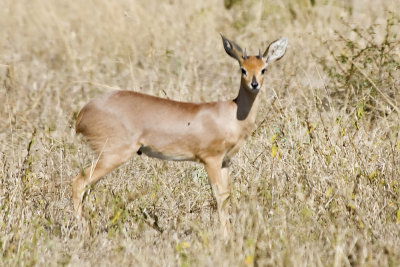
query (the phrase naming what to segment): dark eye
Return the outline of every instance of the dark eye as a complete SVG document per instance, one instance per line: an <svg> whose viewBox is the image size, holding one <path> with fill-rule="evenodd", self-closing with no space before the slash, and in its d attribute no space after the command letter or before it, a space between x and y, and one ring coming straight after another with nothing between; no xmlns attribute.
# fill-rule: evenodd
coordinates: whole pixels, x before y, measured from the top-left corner
<svg viewBox="0 0 400 267"><path fill-rule="evenodd" d="M243 68L241 68L241 71L243 75L247 75L247 71Z"/></svg>
<svg viewBox="0 0 400 267"><path fill-rule="evenodd" d="M266 69L265 68L261 70L261 74L264 74Z"/></svg>

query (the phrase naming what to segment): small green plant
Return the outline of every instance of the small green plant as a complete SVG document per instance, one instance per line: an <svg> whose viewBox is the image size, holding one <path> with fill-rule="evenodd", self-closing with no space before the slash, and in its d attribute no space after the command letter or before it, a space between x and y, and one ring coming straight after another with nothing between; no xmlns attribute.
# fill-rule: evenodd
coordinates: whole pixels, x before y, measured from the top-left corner
<svg viewBox="0 0 400 267"><path fill-rule="evenodd" d="M348 112L355 113L357 120L369 114L371 120L376 119L377 115L384 116L394 110L399 112L399 107L397 103L400 99L400 86L399 82L400 68L400 63L399 48L400 40L397 34L399 31L399 18L390 13L382 30L382 25L374 24L365 28L352 26L348 23L342 20L345 30L340 31L336 31L337 40L333 43L337 47L330 52L335 61L335 65L330 65L325 62L321 62L326 72L331 79L331 83L329 87L330 95L334 101L340 108L344 108ZM383 32L383 38L378 34Z"/></svg>
<svg viewBox="0 0 400 267"><path fill-rule="evenodd" d="M238 4L242 1L240 0L224 0L224 5L226 9L230 9L236 4Z"/></svg>

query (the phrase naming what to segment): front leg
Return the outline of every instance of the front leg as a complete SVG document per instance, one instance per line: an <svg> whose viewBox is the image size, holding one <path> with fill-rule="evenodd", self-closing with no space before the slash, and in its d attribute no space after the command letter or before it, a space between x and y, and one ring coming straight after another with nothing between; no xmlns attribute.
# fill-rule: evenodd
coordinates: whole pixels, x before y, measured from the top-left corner
<svg viewBox="0 0 400 267"><path fill-rule="evenodd" d="M220 221L223 233L226 239L229 235L231 228L228 211L227 212L228 207L230 194L229 175L229 171L228 166L222 163L222 159L218 158L210 158L205 163L205 167L208 174L209 178L217 203L217 207Z"/></svg>

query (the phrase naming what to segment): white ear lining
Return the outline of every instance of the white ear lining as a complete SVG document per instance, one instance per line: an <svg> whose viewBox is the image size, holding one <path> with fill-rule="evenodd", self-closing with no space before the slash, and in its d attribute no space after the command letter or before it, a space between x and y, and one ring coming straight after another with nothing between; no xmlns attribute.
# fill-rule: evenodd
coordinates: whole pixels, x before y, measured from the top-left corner
<svg viewBox="0 0 400 267"><path fill-rule="evenodd" d="M284 54L285 53L288 42L288 38L284 37L272 43L269 48L268 53L265 60L266 60L266 63L275 61L276 60L281 58Z"/></svg>

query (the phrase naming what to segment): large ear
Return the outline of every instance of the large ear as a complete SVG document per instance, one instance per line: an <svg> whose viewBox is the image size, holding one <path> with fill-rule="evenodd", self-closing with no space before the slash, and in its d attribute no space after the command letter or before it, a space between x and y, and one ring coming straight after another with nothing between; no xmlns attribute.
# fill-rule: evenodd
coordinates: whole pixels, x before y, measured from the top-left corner
<svg viewBox="0 0 400 267"><path fill-rule="evenodd" d="M288 42L288 40L286 37L282 37L282 38L271 43L266 50L263 55L263 57L266 62L267 63L271 63L282 58L285 53Z"/></svg>
<svg viewBox="0 0 400 267"><path fill-rule="evenodd" d="M229 40L226 38L221 34L222 39L224 47L225 50L227 54L241 62L243 61L243 54L242 50L239 45L238 45L234 42Z"/></svg>

